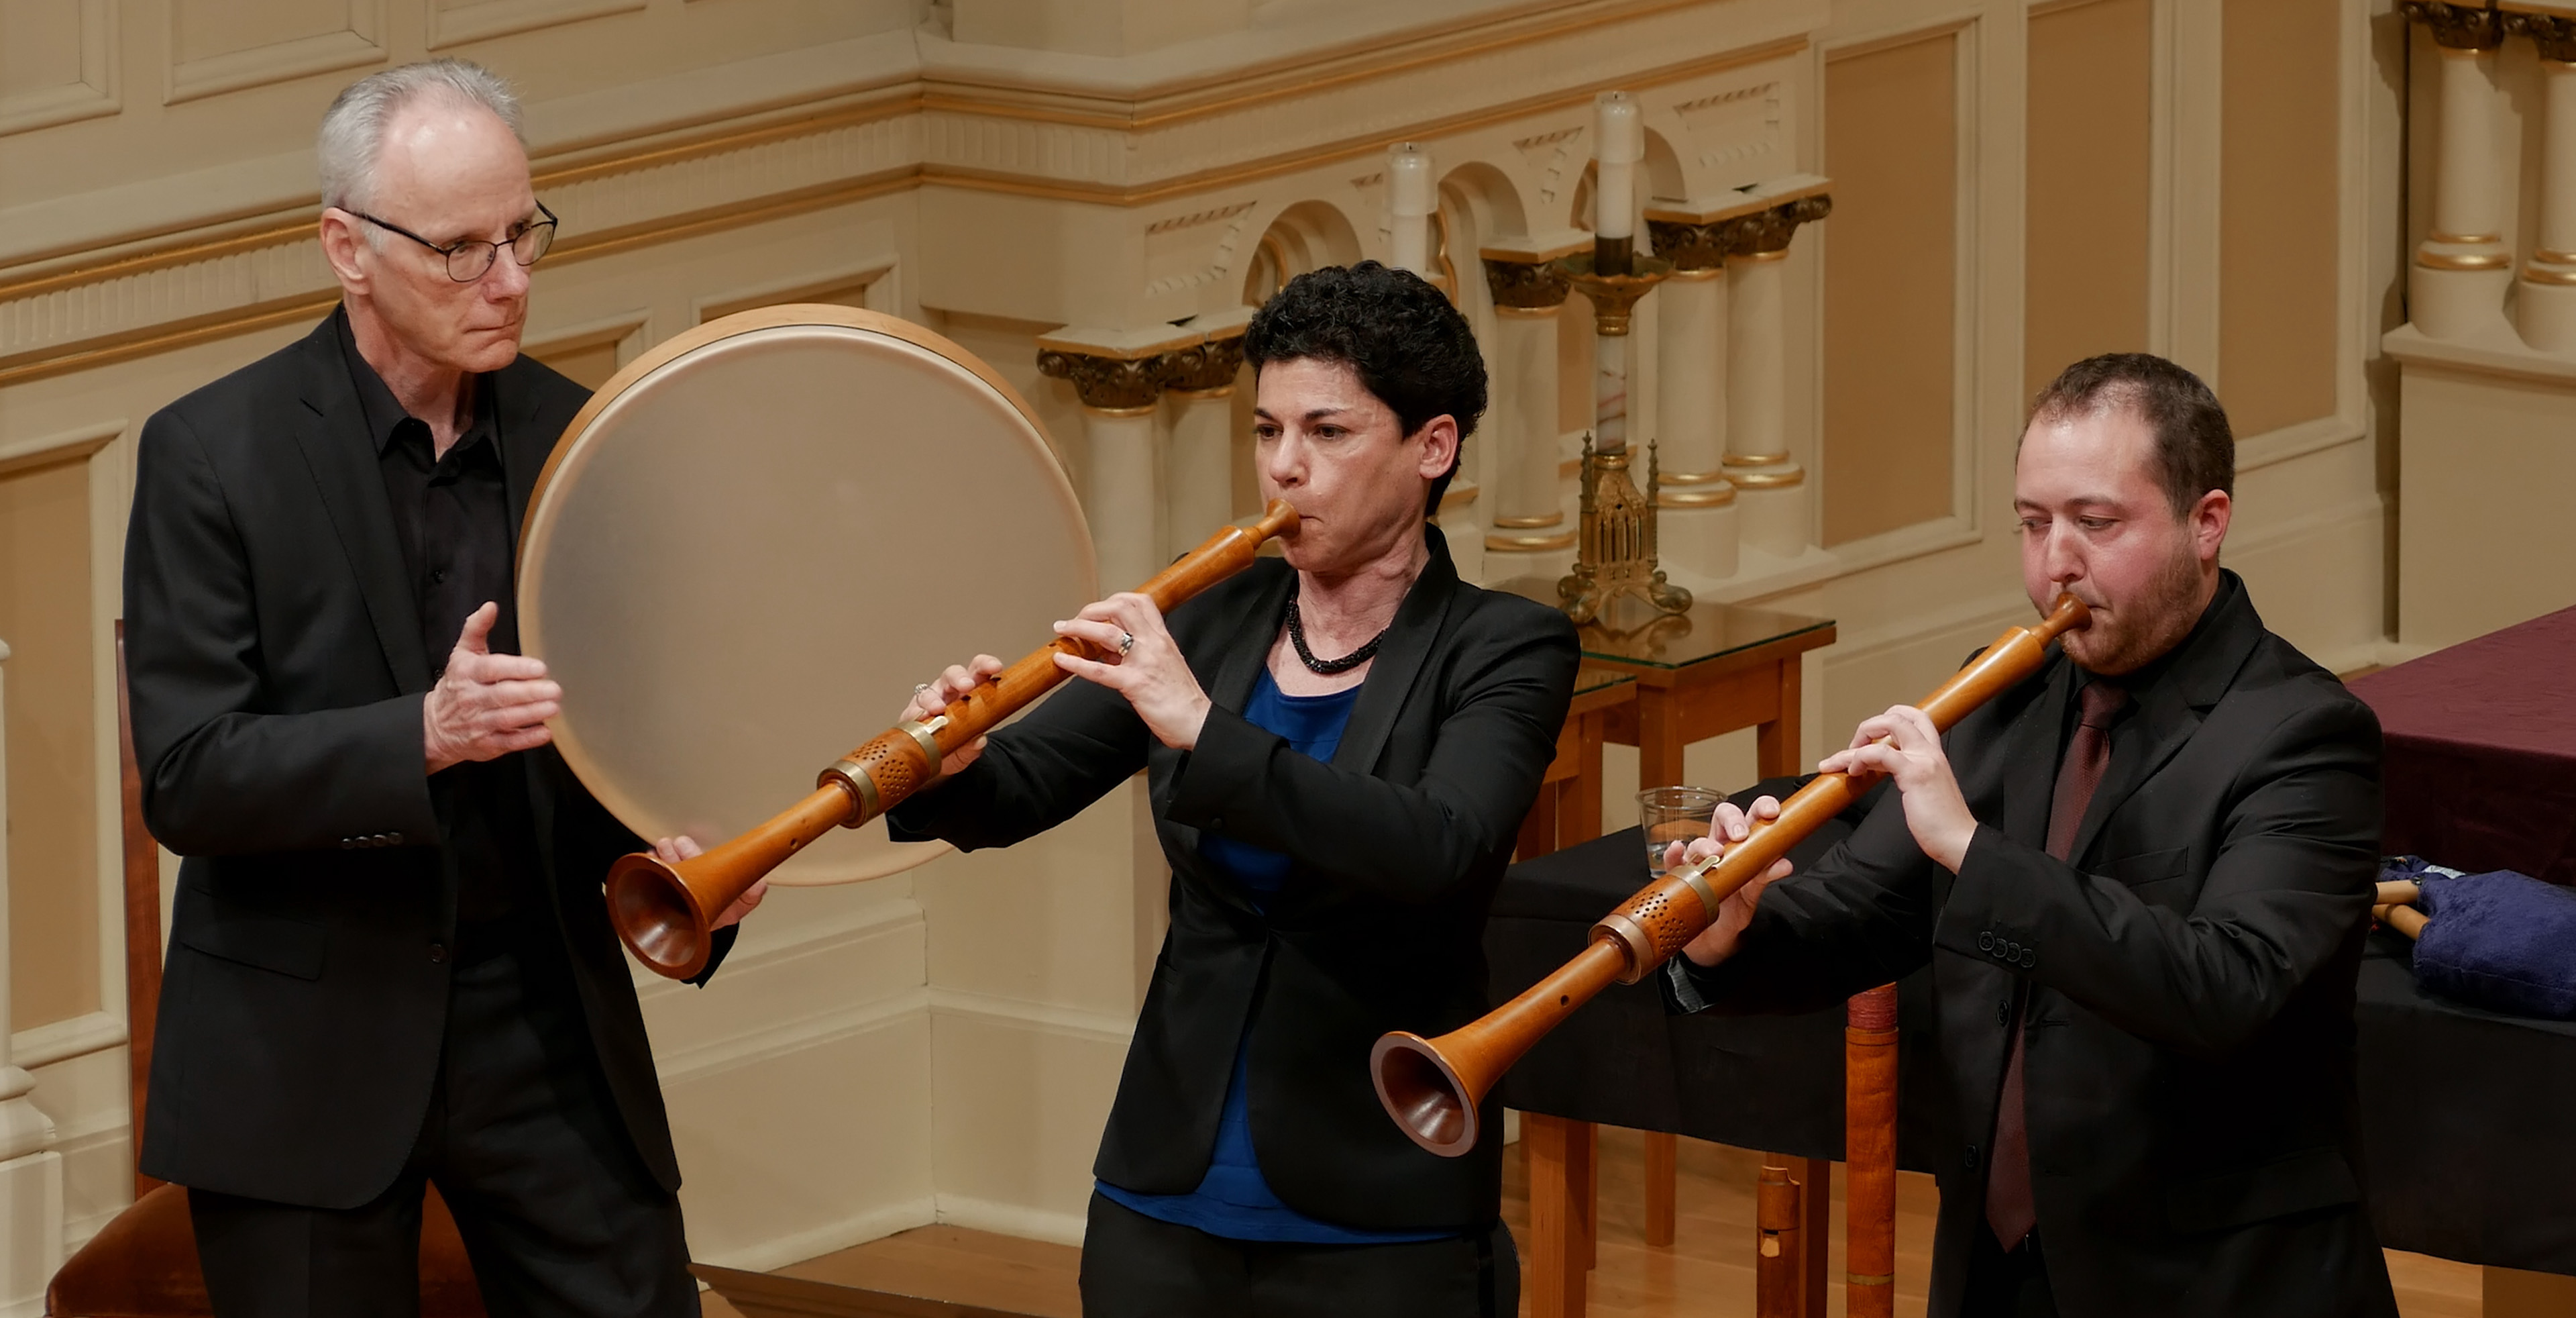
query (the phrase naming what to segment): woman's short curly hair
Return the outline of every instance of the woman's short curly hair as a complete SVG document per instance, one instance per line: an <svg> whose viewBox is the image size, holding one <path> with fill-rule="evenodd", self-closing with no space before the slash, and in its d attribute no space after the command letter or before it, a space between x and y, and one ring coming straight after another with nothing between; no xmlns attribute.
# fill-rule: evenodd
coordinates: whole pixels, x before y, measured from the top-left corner
<svg viewBox="0 0 2576 1318"><path fill-rule="evenodd" d="M1297 276L1256 311L1245 334L1244 352L1256 375L1267 364L1305 358L1350 366L1366 389L1395 412L1408 439L1439 415L1454 418L1462 447L1488 405L1487 373L1468 321L1438 289L1414 273L1366 260L1350 267L1326 267ZM1454 459L1449 470L1431 481L1425 515L1434 514L1458 467Z"/></svg>

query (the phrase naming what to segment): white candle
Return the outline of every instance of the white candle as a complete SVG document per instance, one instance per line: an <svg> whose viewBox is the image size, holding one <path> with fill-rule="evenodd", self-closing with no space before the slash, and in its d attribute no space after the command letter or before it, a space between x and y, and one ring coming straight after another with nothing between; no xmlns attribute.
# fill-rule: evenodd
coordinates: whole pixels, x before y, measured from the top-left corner
<svg viewBox="0 0 2576 1318"><path fill-rule="evenodd" d="M1596 96L1596 237L1615 240L1633 238L1636 224L1634 167L1643 157L1643 133L1639 107L1632 96L1613 90Z"/></svg>
<svg viewBox="0 0 2576 1318"><path fill-rule="evenodd" d="M1433 165L1430 155L1416 143L1400 143L1390 148L1387 167L1391 220L1390 264L1427 277L1431 274L1429 218L1435 211Z"/></svg>

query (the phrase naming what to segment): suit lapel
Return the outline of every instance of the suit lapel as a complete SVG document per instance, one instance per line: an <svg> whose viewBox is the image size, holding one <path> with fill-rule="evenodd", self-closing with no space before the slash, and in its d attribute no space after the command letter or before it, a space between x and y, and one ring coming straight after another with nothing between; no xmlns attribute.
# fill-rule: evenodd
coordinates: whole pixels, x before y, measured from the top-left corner
<svg viewBox="0 0 2576 1318"><path fill-rule="evenodd" d="M2087 810L2069 859L2080 863L2112 814L2188 742L2201 724L2203 713L2220 701L2262 634L2261 623L2233 572L2225 573L2219 599L2207 621L2174 657L2172 669L2147 689L2139 709L2124 729L2115 730L2111 763Z"/></svg>
<svg viewBox="0 0 2576 1318"><path fill-rule="evenodd" d="M340 342L341 312L337 312L305 340L306 371L302 400L305 411L296 418L295 437L355 575L371 621L399 690L407 694L427 691L431 675L419 634L418 610L393 527L379 463Z"/></svg>
<svg viewBox="0 0 2576 1318"><path fill-rule="evenodd" d="M1252 596L1244 614L1233 623L1234 634L1247 638L1248 643L1227 647L1207 687L1212 703L1238 714L1246 710L1255 680L1264 667L1297 575L1293 569L1271 573L1269 582Z"/></svg>
<svg viewBox="0 0 2576 1318"><path fill-rule="evenodd" d="M2005 790L2005 832L2009 837L2035 849L2045 847L2054 781L2061 755L2059 742L2066 706L2071 697L2073 665L2059 656L2053 657L2045 690L2025 707L2009 732Z"/></svg>
<svg viewBox="0 0 2576 1318"><path fill-rule="evenodd" d="M515 552L534 486L560 433L546 433L539 414L542 402L539 390L510 367L481 376L479 386L493 390L494 413L502 463L515 574Z"/></svg>
<svg viewBox="0 0 2576 1318"><path fill-rule="evenodd" d="M1443 535L1426 523L1424 529L1431 557L1402 602L1368 674L1332 761L1338 767L1366 772L1374 768L1420 670L1436 641L1459 581Z"/></svg>

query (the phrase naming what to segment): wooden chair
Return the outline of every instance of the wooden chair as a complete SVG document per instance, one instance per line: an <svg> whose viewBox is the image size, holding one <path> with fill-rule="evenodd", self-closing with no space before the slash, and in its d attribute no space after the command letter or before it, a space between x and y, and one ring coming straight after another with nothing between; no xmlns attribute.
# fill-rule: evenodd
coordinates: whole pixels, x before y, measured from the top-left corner
<svg viewBox="0 0 2576 1318"><path fill-rule="evenodd" d="M200 1270L184 1188L159 1182L137 1172L135 1201L65 1263L48 1285L46 1313L54 1318L189 1318L213 1313ZM140 1151L152 1041L161 977L159 853L142 817L140 780L131 731L121 620L117 626L116 661L121 759L121 796L132 1129L135 1148ZM420 1264L423 1318L480 1318L485 1313L465 1250L450 1213L433 1187L425 1202Z"/></svg>

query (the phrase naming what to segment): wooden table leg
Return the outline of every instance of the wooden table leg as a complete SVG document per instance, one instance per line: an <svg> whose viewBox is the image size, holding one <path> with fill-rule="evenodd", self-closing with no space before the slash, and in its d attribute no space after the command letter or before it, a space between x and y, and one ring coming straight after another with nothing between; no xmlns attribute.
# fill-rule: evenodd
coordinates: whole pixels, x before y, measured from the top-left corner
<svg viewBox="0 0 2576 1318"><path fill-rule="evenodd" d="M1595 1130L1591 1124L1532 1112L1522 1113L1522 1137L1530 1152L1530 1232L1529 1291L1531 1318L1581 1318L1585 1311L1592 1240Z"/></svg>
<svg viewBox="0 0 2576 1318"><path fill-rule="evenodd" d="M1679 784L1685 781L1684 755L1688 736L1682 721L1682 703L1675 688L1640 684L1637 699L1637 728L1640 758L1638 786L1642 788Z"/></svg>
<svg viewBox="0 0 2576 1318"><path fill-rule="evenodd" d="M1652 1247L1668 1247L1674 1243L1676 1232L1677 1151L1678 1137L1669 1132L1645 1131L1643 1135L1646 1207L1644 1233L1645 1243Z"/></svg>
<svg viewBox="0 0 2576 1318"><path fill-rule="evenodd" d="M1795 775L1801 768L1802 663L1797 655L1778 662L1779 717L1757 725L1757 772L1765 778Z"/></svg>
<svg viewBox="0 0 2576 1318"><path fill-rule="evenodd" d="M1800 1290L1801 1318L1827 1318L1827 1277L1832 1224L1831 1159L1799 1159L1793 1164L1800 1177L1801 1240L1802 1244Z"/></svg>

